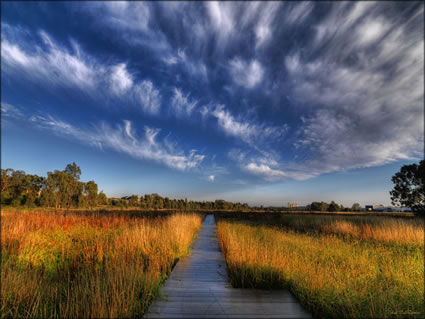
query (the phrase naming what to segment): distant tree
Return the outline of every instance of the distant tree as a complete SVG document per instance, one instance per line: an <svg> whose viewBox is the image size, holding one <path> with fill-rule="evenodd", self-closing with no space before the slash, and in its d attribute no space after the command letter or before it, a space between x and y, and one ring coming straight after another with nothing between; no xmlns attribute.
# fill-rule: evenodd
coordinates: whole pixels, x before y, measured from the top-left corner
<svg viewBox="0 0 425 319"><path fill-rule="evenodd" d="M403 165L399 172L395 174L392 178L393 183L395 184L393 189L390 193L392 202L393 205L410 207L414 213L425 215L425 187L424 183L425 177L425 160L422 160L419 164Z"/></svg>
<svg viewBox="0 0 425 319"><path fill-rule="evenodd" d="M340 206L336 203L333 201L329 204L328 211L333 212L335 212L339 210L340 208Z"/></svg>
<svg viewBox="0 0 425 319"><path fill-rule="evenodd" d="M103 191L99 191L101 192L98 195L98 204L101 205L106 205L108 204L108 200L107 197Z"/></svg>
<svg viewBox="0 0 425 319"><path fill-rule="evenodd" d="M129 206L130 206L134 207L139 205L139 197L136 195L131 195L129 199Z"/></svg>
<svg viewBox="0 0 425 319"><path fill-rule="evenodd" d="M145 205L146 208L151 209L153 208L153 196L148 194L147 193L144 197L144 201Z"/></svg>
<svg viewBox="0 0 425 319"><path fill-rule="evenodd" d="M164 207L164 203L163 199L160 195L156 194L153 194L153 208L156 209L162 209Z"/></svg>
<svg viewBox="0 0 425 319"><path fill-rule="evenodd" d="M28 190L30 181L24 171L19 170L17 171L13 171L11 175L11 181L10 179L11 186L8 193L10 202L8 203L14 206L19 206L25 204L25 192Z"/></svg>
<svg viewBox="0 0 425 319"><path fill-rule="evenodd" d="M323 202L314 202L310 205L310 209L313 211L327 211L329 205L325 202L321 201Z"/></svg>
<svg viewBox="0 0 425 319"><path fill-rule="evenodd" d="M13 169L9 168L5 169L1 169L1 193L3 194L11 185L12 175L14 171Z"/></svg>
<svg viewBox="0 0 425 319"><path fill-rule="evenodd" d="M25 202L25 206L30 207L39 206L40 204L40 194L46 178L35 175L28 175L30 174L26 175L26 179L25 183L26 188L24 192Z"/></svg>
<svg viewBox="0 0 425 319"><path fill-rule="evenodd" d="M352 206L352 210L355 211L360 211L361 209L361 207L359 203L354 203Z"/></svg>
<svg viewBox="0 0 425 319"><path fill-rule="evenodd" d="M85 190L87 198L88 205L91 207L95 207L97 205L98 195L98 186L94 181L90 181L85 184Z"/></svg>

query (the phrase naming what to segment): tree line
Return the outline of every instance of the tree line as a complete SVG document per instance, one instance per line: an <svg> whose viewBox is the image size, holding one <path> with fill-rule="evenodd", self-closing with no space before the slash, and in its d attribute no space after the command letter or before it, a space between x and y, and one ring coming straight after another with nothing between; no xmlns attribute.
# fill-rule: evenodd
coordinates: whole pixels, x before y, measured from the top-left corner
<svg viewBox="0 0 425 319"><path fill-rule="evenodd" d="M23 170L5 169L1 169L1 204L5 205L29 207L74 208L88 208L102 206L108 206L120 208L136 207L147 209L168 209L191 210L203 209L218 210L248 210L251 208L245 203L234 203L223 200L207 201L202 202L184 199L172 199L155 194L148 194L140 196L136 195L127 196L120 198L108 198L103 191L98 192L98 185L93 181L84 182L80 181L81 169L75 162L67 165L63 171L57 170L47 173L47 177L30 174L26 174Z"/></svg>
<svg viewBox="0 0 425 319"><path fill-rule="evenodd" d="M63 171L57 170L47 173L47 177L29 174L21 170L7 169L1 169L1 204L4 205L34 207L38 206L59 208L86 207L94 207L106 201L106 195L102 192L98 193L98 185L93 181L84 182L80 181L81 169L74 163L67 165Z"/></svg>
<svg viewBox="0 0 425 319"><path fill-rule="evenodd" d="M109 199L110 205L114 206L129 207L138 207L146 209L169 209L192 210L204 209L211 210L248 210L251 208L245 203L234 203L223 200L207 201L196 201L184 199L171 199L167 197L163 197L156 193L154 194L148 194L140 196L134 195L123 197L119 199L113 198Z"/></svg>
<svg viewBox="0 0 425 319"><path fill-rule="evenodd" d="M114 207L138 207L146 209L168 209L191 210L203 209L214 210L235 210L239 211L250 210L280 211L295 210L327 211L331 212L340 211L360 211L361 207L357 202L350 208L345 208L333 201L329 204L325 202L314 202L304 207L293 208L279 207L251 207L244 203L234 203L223 200L207 201L200 202L184 199L172 199L155 194L148 194L140 196L134 195L118 198L108 198L103 191L98 192L98 185L93 181L84 182L80 181L81 169L75 162L67 165L63 171L57 170L47 173L47 177L40 176L33 174L26 174L23 170L1 169L1 205L32 207L71 208L79 208L103 206L107 205ZM425 188L424 184L425 168L425 159L418 164L406 165L391 178L395 185L390 193L393 205L410 207L416 214L425 214Z"/></svg>

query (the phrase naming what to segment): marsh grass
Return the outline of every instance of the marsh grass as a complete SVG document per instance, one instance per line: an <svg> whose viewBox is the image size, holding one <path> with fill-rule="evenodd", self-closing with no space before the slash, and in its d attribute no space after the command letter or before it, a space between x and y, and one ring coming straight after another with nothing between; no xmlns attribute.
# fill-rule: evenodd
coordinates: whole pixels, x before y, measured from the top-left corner
<svg viewBox="0 0 425 319"><path fill-rule="evenodd" d="M352 216L330 215L313 215L305 216L282 214L277 224L283 228L309 233L317 233L341 235L355 239L372 240L389 242L401 244L424 244L424 219L411 217L403 218L397 218L378 216Z"/></svg>
<svg viewBox="0 0 425 319"><path fill-rule="evenodd" d="M132 218L124 214L103 216L98 214L83 213L13 212L2 212L1 235L1 317L82 317L86 318L113 317L134 317L143 315L148 306L157 295L161 284L179 258L190 253L190 244L201 226L202 217L195 214L173 214L168 217L150 218Z"/></svg>
<svg viewBox="0 0 425 319"><path fill-rule="evenodd" d="M424 317L424 261L423 220L342 220L320 219L305 221L307 220L281 220L280 226L260 225L238 221L218 221L219 242L225 256L232 284L235 287L276 288L289 288L312 313L315 317L350 318ZM300 216L304 219L310 216Z"/></svg>

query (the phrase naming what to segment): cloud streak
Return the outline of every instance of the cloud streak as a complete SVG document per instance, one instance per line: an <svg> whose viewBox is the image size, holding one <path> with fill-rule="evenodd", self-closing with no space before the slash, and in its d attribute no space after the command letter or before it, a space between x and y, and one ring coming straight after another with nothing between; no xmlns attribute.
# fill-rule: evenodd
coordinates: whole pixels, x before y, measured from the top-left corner
<svg viewBox="0 0 425 319"><path fill-rule="evenodd" d="M182 90L178 88L174 88L174 94L171 101L172 106L176 114L176 115L180 116L185 115L190 115L197 105L198 101L194 99L190 99L189 94L184 94Z"/></svg>
<svg viewBox="0 0 425 319"><path fill-rule="evenodd" d="M295 95L298 100L307 104L306 113L299 131L299 137L295 145L298 151L307 151L311 156L303 163L294 164L301 170L310 170L317 173L323 173L355 168L377 166L396 161L416 158L423 155L424 82L423 29L423 15L418 14L415 18L394 27L389 19L378 12L378 6L367 3L356 3L351 5L341 4L333 6L329 16L317 26L315 47L327 40L327 46L321 49L325 52L313 60L302 59L298 53L287 56L285 60L286 69L291 78Z"/></svg>
<svg viewBox="0 0 425 319"><path fill-rule="evenodd" d="M136 159L153 161L167 166L171 168L183 171L189 170L198 167L205 157L193 150L186 154L182 151L170 150L164 141L159 141L158 136L161 130L145 126L144 133L140 137L134 129L131 121L124 120L122 125L112 127L104 123L89 129L74 126L66 122L57 119L52 116L48 115L46 116L31 116L29 120L37 127L41 129L47 130L57 135L73 139L85 144L103 149L107 149L126 154Z"/></svg>
<svg viewBox="0 0 425 319"><path fill-rule="evenodd" d="M209 114L217 119L217 122L219 126L227 135L239 138L252 146L255 146L257 142L264 141L268 139L276 140L282 137L287 130L287 126L278 127L268 126L264 124L259 124L243 119L238 119L227 110L224 105L217 105Z"/></svg>
<svg viewBox="0 0 425 319"><path fill-rule="evenodd" d="M12 77L18 74L24 73L27 79L31 79L38 83L56 87L76 88L97 99L104 97L106 93L111 92L110 97L117 98L123 101L130 101L144 111L155 115L159 112L161 101L161 95L150 80L137 81L129 71L126 63L111 64L103 62L85 53L76 41L72 41L73 51L58 44L44 30L38 34L44 46L33 46L24 49L17 40L13 42L9 41L10 33L16 32L12 27L6 26L7 31L3 36L1 52L3 71Z"/></svg>

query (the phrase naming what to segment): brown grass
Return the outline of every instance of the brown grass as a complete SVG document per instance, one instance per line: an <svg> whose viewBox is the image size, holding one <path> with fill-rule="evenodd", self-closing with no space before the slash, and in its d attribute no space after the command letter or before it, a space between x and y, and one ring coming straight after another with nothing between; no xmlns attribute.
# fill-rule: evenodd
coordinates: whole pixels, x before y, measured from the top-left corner
<svg viewBox="0 0 425 319"><path fill-rule="evenodd" d="M2 300L0 312L2 317L82 317L86 318L111 317L133 317L142 315L158 293L160 285L178 258L189 253L189 246L200 226L202 218L194 214L175 214L168 217L154 218L133 218L123 215L102 216L98 214L57 213L35 212L2 212L1 235L2 250L1 271L1 296Z"/></svg>

